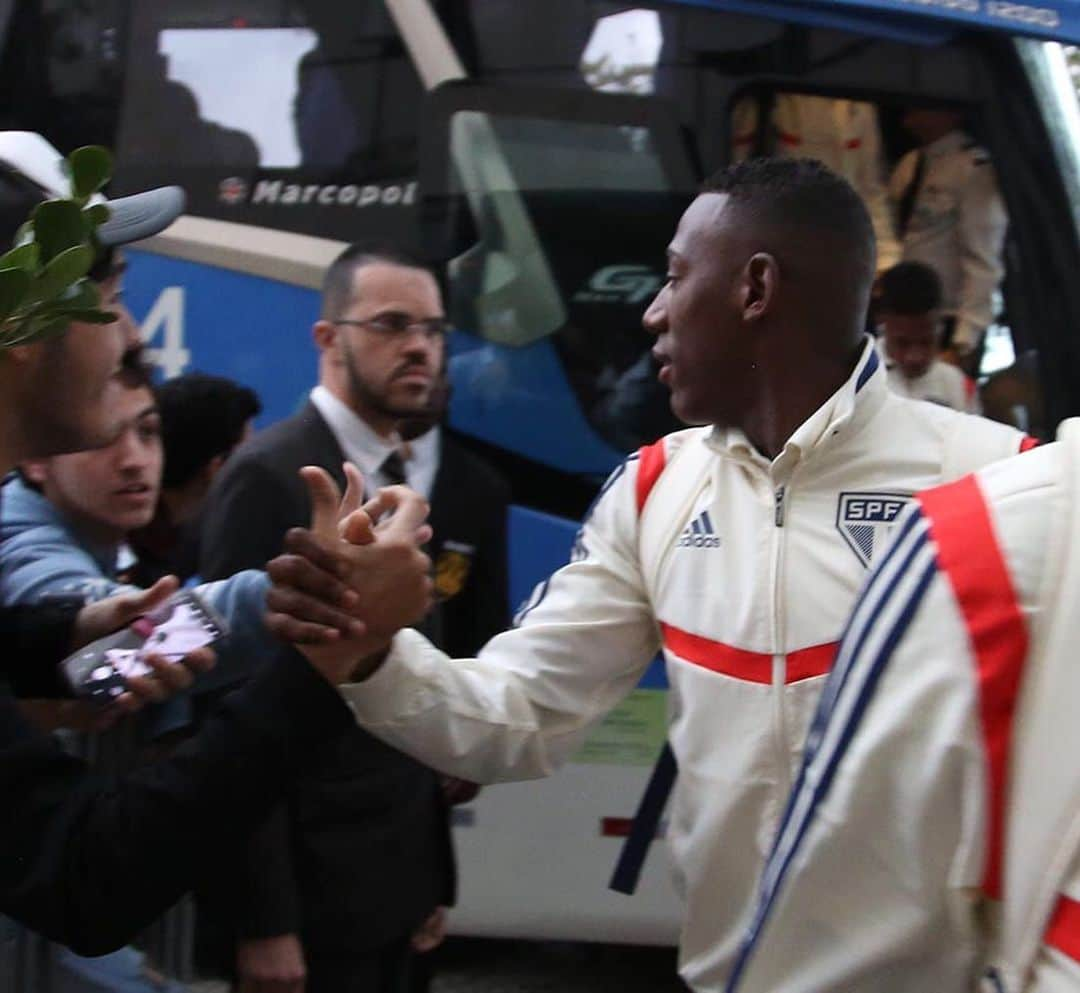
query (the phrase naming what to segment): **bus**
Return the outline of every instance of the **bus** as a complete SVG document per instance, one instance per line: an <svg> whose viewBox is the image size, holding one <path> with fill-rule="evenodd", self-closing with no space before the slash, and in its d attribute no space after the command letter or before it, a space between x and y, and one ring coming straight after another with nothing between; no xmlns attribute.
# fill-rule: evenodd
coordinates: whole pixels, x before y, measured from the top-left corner
<svg viewBox="0 0 1080 993"><path fill-rule="evenodd" d="M642 311L664 279L664 246L700 180L739 154L741 114L788 99L850 100L873 110L883 170L911 146L898 123L907 107L960 107L971 133L991 154L1009 217L1001 298L984 372L1007 366L1021 388L1009 408L1026 429L1047 434L1062 417L1080 412L1080 122L1066 45L1080 41L1080 4L1070 0L758 0L169 0L44 0L0 8L0 27L8 39L0 69L20 105L8 100L3 125L42 131L63 150L93 140L117 151L115 193L178 182L189 191L189 212L168 231L129 253L128 299L164 377L195 369L227 375L258 390L267 423L295 411L317 378L310 337L322 271L347 242L376 239L412 248L443 271L451 320L449 428L498 467L512 484L511 597L522 603L534 583L564 561L578 521L607 474L631 451L673 427L665 399L647 372L650 340L640 326ZM655 664L634 693L600 726L566 768L548 781L490 787L455 817L461 883L453 930L474 935L675 944L680 917L661 826L634 899L608 891L608 878L665 732L665 677Z"/></svg>

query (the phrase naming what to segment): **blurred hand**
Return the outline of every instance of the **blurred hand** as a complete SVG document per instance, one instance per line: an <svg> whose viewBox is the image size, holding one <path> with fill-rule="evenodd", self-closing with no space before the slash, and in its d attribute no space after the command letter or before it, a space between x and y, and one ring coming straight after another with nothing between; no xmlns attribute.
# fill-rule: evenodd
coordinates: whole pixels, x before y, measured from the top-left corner
<svg viewBox="0 0 1080 993"><path fill-rule="evenodd" d="M190 687L196 674L210 670L217 660L213 649L203 648L190 653L178 662L171 662L159 656L148 656L143 661L153 670L152 674L126 679L127 691L104 709L98 708L109 727L118 717L138 711L147 704L161 702ZM169 576L159 580L147 590L119 594L84 606L76 616L72 648L76 649L123 628L161 604L180 587L177 577Z"/></svg>
<svg viewBox="0 0 1080 993"><path fill-rule="evenodd" d="M420 927L415 930L411 938L411 945L413 950L418 953L425 953L433 950L444 942L447 932L447 907L439 906Z"/></svg>
<svg viewBox="0 0 1080 993"><path fill-rule="evenodd" d="M302 947L296 934L288 934L269 938L251 939L238 942L236 959L238 988L241 993L303 993L306 979L306 966Z"/></svg>
<svg viewBox="0 0 1080 993"><path fill-rule="evenodd" d="M276 634L296 645L333 684L370 675L395 632L423 617L432 604L431 562L418 546L431 538L431 528L425 523L429 506L420 496L403 486L384 488L362 508L357 505L364 486L358 470L347 464L348 487L343 499L331 477L321 468L307 467L300 471L311 492L312 518L311 529L293 529L286 535L286 553L266 565L273 584L268 594L267 626Z"/></svg>

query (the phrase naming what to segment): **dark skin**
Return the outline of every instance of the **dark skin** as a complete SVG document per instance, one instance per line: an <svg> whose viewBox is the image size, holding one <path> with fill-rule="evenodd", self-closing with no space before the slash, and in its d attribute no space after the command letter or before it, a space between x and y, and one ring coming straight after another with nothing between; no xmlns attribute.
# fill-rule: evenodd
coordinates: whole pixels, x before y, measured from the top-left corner
<svg viewBox="0 0 1080 993"><path fill-rule="evenodd" d="M757 450L771 459L779 454L790 435L847 380L860 354L863 322L872 279L872 267L846 257L828 234L813 238L755 223L748 211L725 194L701 194L686 211L668 248L668 279L643 316L644 327L658 337L652 352L661 366L660 378L671 386L673 411L685 422L740 428Z"/></svg>

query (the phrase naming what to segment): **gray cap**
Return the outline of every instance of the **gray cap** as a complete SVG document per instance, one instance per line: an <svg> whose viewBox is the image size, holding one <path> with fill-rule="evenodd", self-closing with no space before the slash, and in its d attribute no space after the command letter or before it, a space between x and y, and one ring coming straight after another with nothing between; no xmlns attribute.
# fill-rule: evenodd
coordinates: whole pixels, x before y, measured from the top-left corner
<svg viewBox="0 0 1080 993"><path fill-rule="evenodd" d="M67 198L71 196L70 182L61 165L63 156L41 135L32 132L0 131L0 223L0 244L10 244L19 226L26 220L36 203L49 198ZM161 232L183 213L186 200L185 193L179 186L169 186L110 200L96 195L92 201L106 204L110 211L110 218L97 228L97 238L104 246L118 246L132 243Z"/></svg>

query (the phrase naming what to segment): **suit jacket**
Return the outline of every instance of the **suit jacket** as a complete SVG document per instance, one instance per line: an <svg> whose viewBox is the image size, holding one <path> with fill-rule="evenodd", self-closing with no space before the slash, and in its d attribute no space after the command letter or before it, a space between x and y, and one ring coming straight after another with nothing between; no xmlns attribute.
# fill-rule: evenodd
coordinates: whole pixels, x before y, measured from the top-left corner
<svg viewBox="0 0 1080 993"><path fill-rule="evenodd" d="M435 533L427 550L432 559L438 603L426 634L453 658L473 657L482 645L509 625L507 541L506 530L510 491L505 481L489 464L465 448L454 437L443 430L440 460L432 491L430 522Z"/></svg>
<svg viewBox="0 0 1080 993"><path fill-rule="evenodd" d="M320 947L336 953L368 950L409 933L435 906L453 901L454 871L447 813L436 774L355 726L340 736L334 756L294 784L287 802L255 837L234 898L235 924L241 936L256 937L299 932L309 950ZM205 513L201 549L202 578L221 578L247 566L260 565L280 553L286 530L309 522L310 503L297 469L308 464L322 465L343 486L343 454L332 432L310 403L300 413L259 434L232 456L216 481ZM501 627L505 611L505 533L492 506L470 516L445 477L441 487L437 477L433 497L443 494L445 518L432 517L434 526L446 531L445 540L433 542L434 557L446 554L444 584L450 584L465 569L463 589L502 582L502 618L493 619L499 608L478 611L485 629ZM467 609L452 611L447 623L457 639L478 623L464 616ZM473 456L455 454L447 461L487 480ZM502 558L479 553L489 543L489 534L503 534Z"/></svg>

